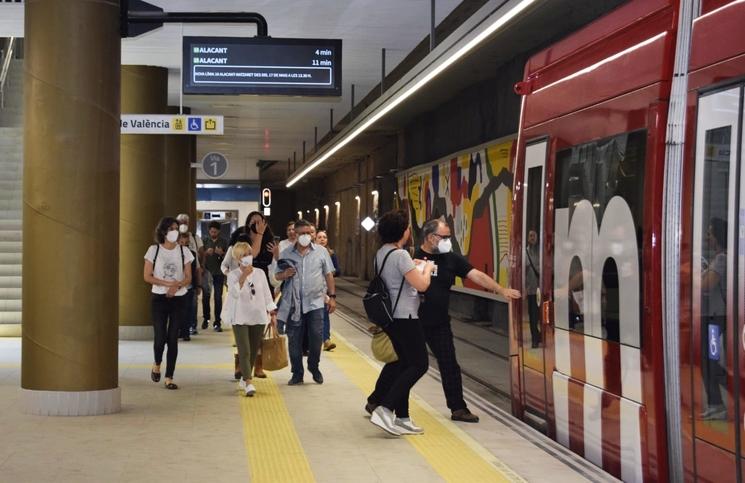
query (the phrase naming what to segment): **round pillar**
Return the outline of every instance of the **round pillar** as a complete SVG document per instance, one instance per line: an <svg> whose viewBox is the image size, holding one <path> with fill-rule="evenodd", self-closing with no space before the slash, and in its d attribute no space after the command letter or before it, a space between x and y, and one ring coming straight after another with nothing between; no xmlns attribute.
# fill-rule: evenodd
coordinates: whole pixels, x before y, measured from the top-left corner
<svg viewBox="0 0 745 483"><path fill-rule="evenodd" d="M150 286L143 281L144 255L148 247L154 243L153 232L160 218L170 214L165 211L165 164L164 157L165 135L128 134L121 136L120 228L119 237L120 258L119 271L119 335L122 340L152 340L153 334L150 305ZM167 89L167 69L159 67L126 65L121 67L121 106L123 114L162 114L166 112Z"/></svg>
<svg viewBox="0 0 745 483"><path fill-rule="evenodd" d="M164 154L165 170L164 190L165 200L164 213L174 217L181 213L185 213L191 217L191 199L192 195L191 180L191 163L194 162L192 145L195 140L195 135L165 135L165 150ZM170 114L179 114L179 107L170 105L166 111ZM190 108L182 108L185 115L190 113Z"/></svg>
<svg viewBox="0 0 745 483"><path fill-rule="evenodd" d="M114 0L92 2L85 0L35 0L25 2L24 131L23 296L22 367L21 371L22 407L25 412L47 415L93 415L117 412L121 408L118 380L117 297L118 268L120 67L119 2Z"/></svg>

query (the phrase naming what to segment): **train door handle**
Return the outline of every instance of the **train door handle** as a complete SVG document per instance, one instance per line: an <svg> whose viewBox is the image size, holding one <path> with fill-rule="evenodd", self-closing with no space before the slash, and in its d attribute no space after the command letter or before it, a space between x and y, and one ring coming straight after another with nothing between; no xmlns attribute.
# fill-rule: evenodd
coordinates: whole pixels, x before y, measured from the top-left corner
<svg viewBox="0 0 745 483"><path fill-rule="evenodd" d="M551 302L552 301L548 300L542 303L542 312L543 324L549 326L547 325L552 325L550 317L551 311Z"/></svg>

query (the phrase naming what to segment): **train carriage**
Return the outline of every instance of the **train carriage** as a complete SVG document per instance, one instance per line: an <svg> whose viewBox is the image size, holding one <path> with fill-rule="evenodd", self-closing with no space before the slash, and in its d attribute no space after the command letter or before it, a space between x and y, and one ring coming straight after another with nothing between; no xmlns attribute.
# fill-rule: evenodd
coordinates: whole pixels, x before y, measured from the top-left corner
<svg viewBox="0 0 745 483"><path fill-rule="evenodd" d="M675 0L634 0L529 59L516 91L523 96L515 171L512 237L512 284L527 295L512 308L510 329L513 411L517 416L544 427L551 437L624 481L665 481L669 478L666 409L663 310L664 237L666 149L669 139L668 116L676 55L690 48L682 214L675 222L680 228L680 372L681 390L676 403L681 409L685 479L692 481L741 481L742 394L739 371L745 371L744 297L738 288L745 280L745 210L740 200L745 49L745 1L703 0L695 13L689 44L677 40L681 5Z"/></svg>

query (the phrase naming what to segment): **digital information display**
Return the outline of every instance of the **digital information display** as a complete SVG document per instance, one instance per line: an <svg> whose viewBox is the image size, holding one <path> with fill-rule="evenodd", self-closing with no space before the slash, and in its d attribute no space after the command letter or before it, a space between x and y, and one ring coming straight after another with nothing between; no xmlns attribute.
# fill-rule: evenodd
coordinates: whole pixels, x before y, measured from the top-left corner
<svg viewBox="0 0 745 483"><path fill-rule="evenodd" d="M251 94L325 96L341 96L341 59L342 49L341 40L291 39L264 37L238 38L234 37L183 37L183 94Z"/></svg>

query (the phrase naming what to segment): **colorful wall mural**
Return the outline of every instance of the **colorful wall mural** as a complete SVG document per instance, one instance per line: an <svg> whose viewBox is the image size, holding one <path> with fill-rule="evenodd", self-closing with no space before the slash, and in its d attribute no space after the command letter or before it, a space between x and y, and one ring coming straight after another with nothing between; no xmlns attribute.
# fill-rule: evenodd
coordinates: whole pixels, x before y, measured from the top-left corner
<svg viewBox="0 0 745 483"><path fill-rule="evenodd" d="M421 229L426 220L436 217L445 216L454 236L452 250L465 256L474 267L496 278L500 284L507 285L513 176L511 169L515 146L515 138L489 144L479 149L406 171L398 175L398 191L403 206L408 207L414 231L414 238L417 245L421 242ZM478 288L467 280L465 287ZM457 285L464 286L463 281L458 280Z"/></svg>

